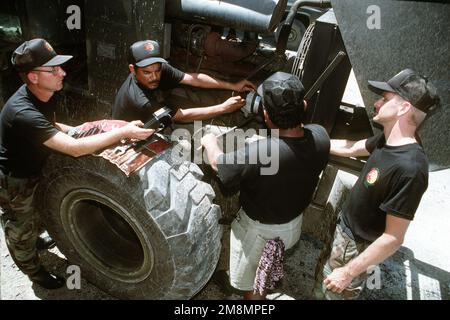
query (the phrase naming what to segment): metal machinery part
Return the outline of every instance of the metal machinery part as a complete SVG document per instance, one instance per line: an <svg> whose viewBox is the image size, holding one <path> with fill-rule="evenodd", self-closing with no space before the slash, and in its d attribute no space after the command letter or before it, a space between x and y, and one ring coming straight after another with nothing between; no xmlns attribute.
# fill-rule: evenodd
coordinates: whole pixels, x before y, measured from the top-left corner
<svg viewBox="0 0 450 320"><path fill-rule="evenodd" d="M291 70L291 73L297 76L301 79L303 76L304 65L306 56L308 52L310 44L311 44L312 37L315 25L315 23L311 23L313 24L310 24L305 33L305 34L302 39L298 49L296 57L294 61L293 66Z"/></svg>
<svg viewBox="0 0 450 320"><path fill-rule="evenodd" d="M273 32L282 18L288 0L260 0L256 1L240 0L214 1L208 0L166 0L166 12L169 18L191 21L195 21L205 24L234 28L241 30L263 33Z"/></svg>
<svg viewBox="0 0 450 320"><path fill-rule="evenodd" d="M295 17L299 8L302 6L315 6L323 8L328 8L331 6L331 2L328 0L297 0L292 6L286 19L285 19L278 36L277 48L276 49L279 54L283 54L286 50L289 37Z"/></svg>
<svg viewBox="0 0 450 320"><path fill-rule="evenodd" d="M450 25L448 1L439 0L427 1L403 1L363 0L358 1L344 0L332 0L332 4L342 37L364 100L367 114L372 118L374 109L373 104L378 97L367 88L367 80L374 80L386 81L404 68L410 68L426 76L436 87L441 100L441 108L426 121L421 126L418 133L430 162L430 170L438 170L450 167L450 144L448 143L450 136L449 122L450 118L450 110L449 106L450 98L448 70L449 61L448 46L450 42ZM367 25L373 15L367 13L369 7L376 8L379 13L380 27Z"/></svg>

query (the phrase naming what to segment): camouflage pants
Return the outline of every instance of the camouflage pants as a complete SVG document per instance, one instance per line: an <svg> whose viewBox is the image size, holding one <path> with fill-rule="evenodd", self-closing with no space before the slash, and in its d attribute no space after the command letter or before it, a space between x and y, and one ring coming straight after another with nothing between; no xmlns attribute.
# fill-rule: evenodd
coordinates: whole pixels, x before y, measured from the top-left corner
<svg viewBox="0 0 450 320"><path fill-rule="evenodd" d="M343 230L344 228L341 224L337 224L330 256L324 266L323 273L323 279L330 275L335 268L343 267L351 260L355 258L371 244L367 242L356 241L353 239ZM335 293L327 289L324 283L322 281L322 292L327 300L344 300L357 299L362 291L365 281L368 275L364 273L353 279L349 286L339 294L340 293Z"/></svg>
<svg viewBox="0 0 450 320"><path fill-rule="evenodd" d="M37 186L37 179L21 179L5 176L0 172L0 199L1 221L5 235L6 243L12 258L20 270L28 275L35 273L41 266L39 257L36 248L36 243L39 232L37 216L33 207L33 198L35 190Z"/></svg>

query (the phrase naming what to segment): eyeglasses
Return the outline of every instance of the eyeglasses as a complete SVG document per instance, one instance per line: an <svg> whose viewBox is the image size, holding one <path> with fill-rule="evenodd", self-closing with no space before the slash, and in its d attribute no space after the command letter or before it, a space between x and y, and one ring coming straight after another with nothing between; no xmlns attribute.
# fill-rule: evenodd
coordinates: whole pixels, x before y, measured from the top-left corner
<svg viewBox="0 0 450 320"><path fill-rule="evenodd" d="M61 67L60 66L56 66L54 67L50 67L53 69L49 70L38 69L34 69L31 71L39 72L43 72L52 73L53 76L57 76L61 70L62 71L63 71Z"/></svg>

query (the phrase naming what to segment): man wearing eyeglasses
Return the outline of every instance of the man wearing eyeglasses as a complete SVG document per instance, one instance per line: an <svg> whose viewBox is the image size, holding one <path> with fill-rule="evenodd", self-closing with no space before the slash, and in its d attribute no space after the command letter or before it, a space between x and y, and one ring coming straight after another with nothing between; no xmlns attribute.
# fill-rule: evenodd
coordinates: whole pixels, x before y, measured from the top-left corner
<svg viewBox="0 0 450 320"><path fill-rule="evenodd" d="M57 54L45 39L34 39L25 42L14 51L11 60L24 84L11 97L4 106L0 114L0 210L7 246L14 261L20 270L29 276L30 280L47 289L54 289L63 287L65 280L50 273L42 266L37 252L38 228L38 220L33 207L33 198L42 166L49 153L55 151L76 157L93 153L123 139L144 139L152 134L154 130L139 128L143 125L141 121L135 121L114 130L85 138L75 139L66 134L72 127L56 122L54 93L63 88L63 81L66 74L61 65L70 60L72 56Z"/></svg>

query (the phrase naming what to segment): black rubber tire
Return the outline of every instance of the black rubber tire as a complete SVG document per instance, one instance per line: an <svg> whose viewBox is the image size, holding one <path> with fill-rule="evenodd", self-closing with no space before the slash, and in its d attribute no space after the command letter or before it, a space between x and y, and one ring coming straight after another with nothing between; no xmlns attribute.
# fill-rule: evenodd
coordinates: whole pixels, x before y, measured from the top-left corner
<svg viewBox="0 0 450 320"><path fill-rule="evenodd" d="M128 178L116 167L104 159L92 156L76 158L59 155L50 157L43 171L43 177L38 190L36 200L49 233L55 239L59 249L71 263L80 266L82 277L113 296L128 299L188 299L195 295L209 280L218 262L221 249L222 226L217 223L220 217L220 208L211 202L215 195L210 185L200 180L203 174L197 165L186 161L181 164L171 163L170 148Z"/></svg>

